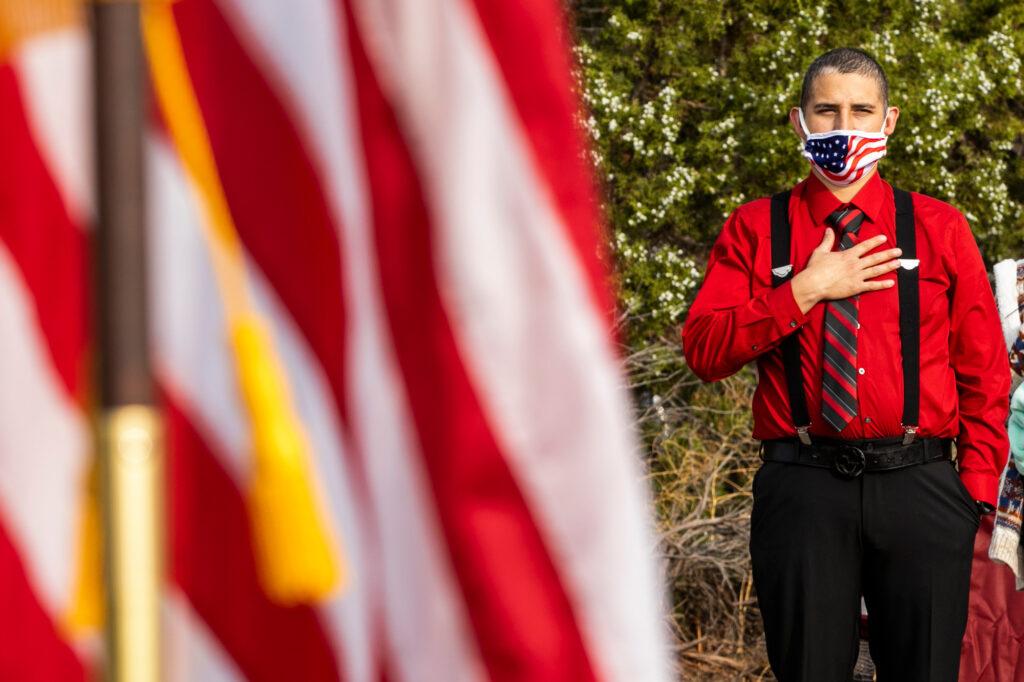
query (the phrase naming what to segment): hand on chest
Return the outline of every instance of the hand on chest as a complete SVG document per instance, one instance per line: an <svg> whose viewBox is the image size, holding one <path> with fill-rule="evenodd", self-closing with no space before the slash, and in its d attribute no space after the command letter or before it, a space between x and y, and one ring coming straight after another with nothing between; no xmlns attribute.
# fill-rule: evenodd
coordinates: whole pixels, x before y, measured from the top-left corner
<svg viewBox="0 0 1024 682"><path fill-rule="evenodd" d="M860 293L857 298L857 307L859 311L860 335L873 335L895 330L898 336L899 310L899 295L896 284L898 273L894 271L872 278L877 281L892 280L895 284L888 288ZM794 274L805 268L813 250L820 244L825 232L825 225L811 227L800 236L793 234L793 260L796 265ZM864 220L855 236L850 239L855 245L878 235L885 235L886 241L879 246L866 253L865 257L879 251L893 247L898 243L894 226ZM820 324L824 313L826 301L815 306L811 311L812 324ZM836 240L833 251L840 250L839 240Z"/></svg>

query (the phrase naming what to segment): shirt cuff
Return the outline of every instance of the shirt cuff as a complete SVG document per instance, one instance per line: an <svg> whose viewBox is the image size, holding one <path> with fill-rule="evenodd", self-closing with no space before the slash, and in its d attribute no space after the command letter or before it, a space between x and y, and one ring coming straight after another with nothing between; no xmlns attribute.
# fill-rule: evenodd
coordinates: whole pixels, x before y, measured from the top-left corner
<svg viewBox="0 0 1024 682"><path fill-rule="evenodd" d="M801 311L792 291L791 280L789 280L770 291L767 298L767 302L780 331L785 335L807 322L808 316Z"/></svg>
<svg viewBox="0 0 1024 682"><path fill-rule="evenodd" d="M996 506L998 502L998 495L999 477L994 475L969 471L961 471L960 476L962 482L974 500L980 500Z"/></svg>

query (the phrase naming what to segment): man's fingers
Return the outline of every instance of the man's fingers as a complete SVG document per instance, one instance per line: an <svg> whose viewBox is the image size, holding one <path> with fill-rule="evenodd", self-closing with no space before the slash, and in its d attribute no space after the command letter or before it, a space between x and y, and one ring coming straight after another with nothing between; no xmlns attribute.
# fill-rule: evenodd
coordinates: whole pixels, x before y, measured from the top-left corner
<svg viewBox="0 0 1024 682"><path fill-rule="evenodd" d="M864 269L862 272L864 279L869 279L886 274L898 268L899 264L899 260L894 260L887 262Z"/></svg>
<svg viewBox="0 0 1024 682"><path fill-rule="evenodd" d="M860 259L861 266L866 268L877 265L890 260L897 259L902 253L901 249L895 248L867 255Z"/></svg>
<svg viewBox="0 0 1024 682"><path fill-rule="evenodd" d="M822 241L814 250L817 252L831 252L834 242L834 231L830 228L826 228Z"/></svg>
<svg viewBox="0 0 1024 682"><path fill-rule="evenodd" d="M884 280L876 280L866 281L862 283L862 287L860 291L861 292L885 289L892 287L896 283L894 279L886 279Z"/></svg>
<svg viewBox="0 0 1024 682"><path fill-rule="evenodd" d="M848 252L860 256L875 248L884 242L886 239L886 235L877 235L853 246L846 251Z"/></svg>

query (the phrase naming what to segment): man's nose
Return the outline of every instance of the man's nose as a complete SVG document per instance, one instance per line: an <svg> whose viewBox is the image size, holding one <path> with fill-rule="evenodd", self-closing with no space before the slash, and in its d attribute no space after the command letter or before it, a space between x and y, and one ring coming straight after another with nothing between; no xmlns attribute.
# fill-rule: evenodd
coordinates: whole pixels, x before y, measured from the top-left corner
<svg viewBox="0 0 1024 682"><path fill-rule="evenodd" d="M853 121L852 110L844 108L841 108L834 120L834 130L850 130L854 128Z"/></svg>

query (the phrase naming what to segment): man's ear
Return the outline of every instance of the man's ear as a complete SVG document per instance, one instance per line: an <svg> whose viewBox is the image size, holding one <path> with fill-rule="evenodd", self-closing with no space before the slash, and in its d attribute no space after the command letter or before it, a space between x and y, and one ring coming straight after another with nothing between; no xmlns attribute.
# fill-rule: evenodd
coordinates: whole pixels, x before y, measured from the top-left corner
<svg viewBox="0 0 1024 682"><path fill-rule="evenodd" d="M888 136L894 132L900 113L900 109L894 106L890 106L886 115L884 130L884 133Z"/></svg>
<svg viewBox="0 0 1024 682"><path fill-rule="evenodd" d="M792 107L789 113L789 120L793 130L802 143L805 142L805 136L800 124L799 115L800 107Z"/></svg>

